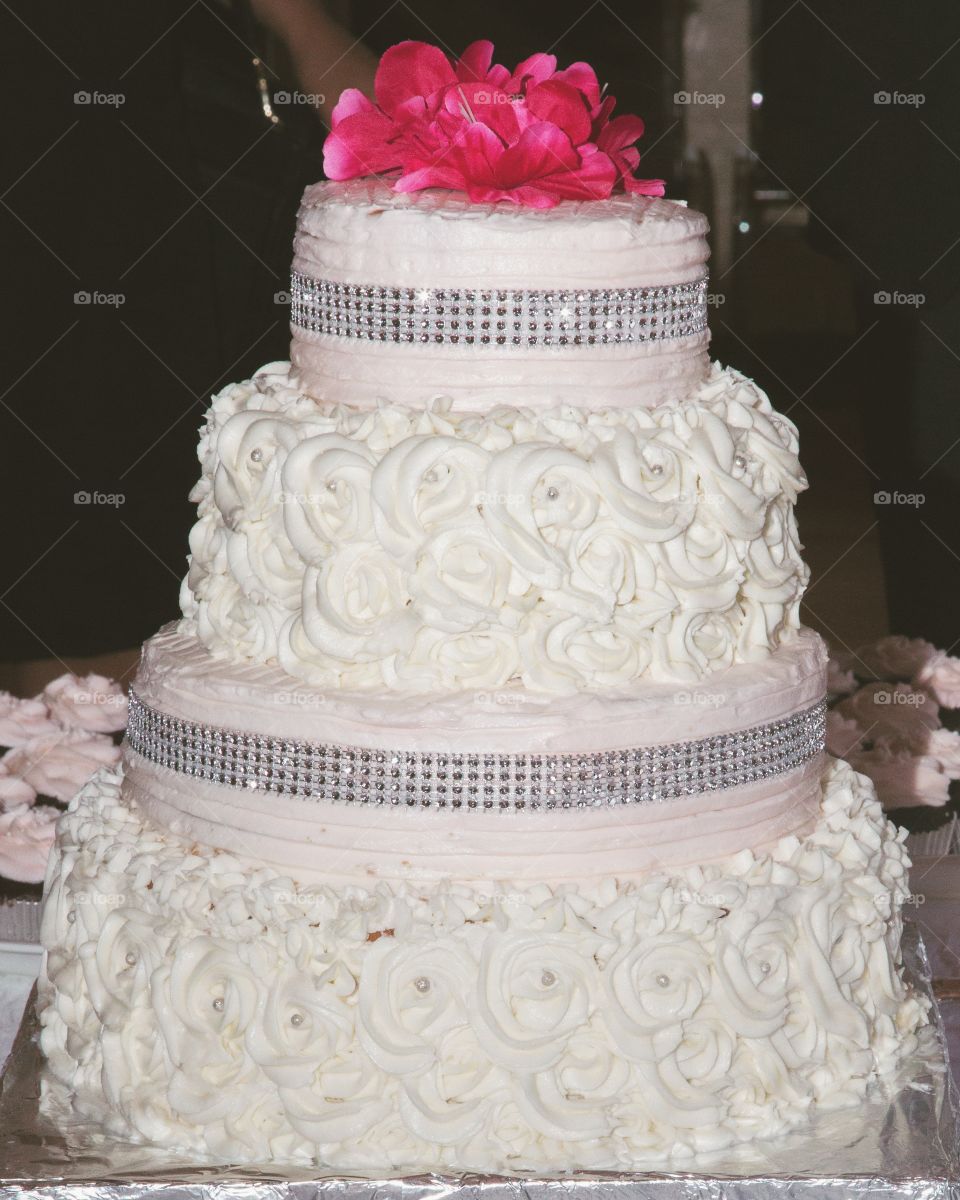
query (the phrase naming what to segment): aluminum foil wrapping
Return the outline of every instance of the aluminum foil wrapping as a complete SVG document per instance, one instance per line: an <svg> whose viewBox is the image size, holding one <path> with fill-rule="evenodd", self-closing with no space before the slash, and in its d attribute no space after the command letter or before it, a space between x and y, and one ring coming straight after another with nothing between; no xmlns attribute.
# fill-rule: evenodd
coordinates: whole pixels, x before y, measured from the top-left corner
<svg viewBox="0 0 960 1200"><path fill-rule="evenodd" d="M41 901L32 897L24 897L5 902L0 901L0 941L18 944L38 943L40 939L40 925Z"/></svg>
<svg viewBox="0 0 960 1200"><path fill-rule="evenodd" d="M960 1200L960 1106L947 1061L942 1021L937 1006L920 1051L904 1064L896 1078L873 1088L859 1108L818 1114L805 1129L773 1142L755 1143L697 1163L697 1169L674 1173L562 1173L562 1163L554 1176L424 1175L390 1178L325 1173L321 1168L239 1167L181 1159L165 1150L108 1139L100 1130L61 1117L55 1124L38 1113L42 1063L31 1004L0 1083L0 1200L131 1200L148 1194L152 1200L374 1200L440 1200L454 1196L478 1200L785 1200L840 1200L854 1195L870 1200ZM928 960L914 925L908 925L904 943L904 962L917 987L932 995Z"/></svg>

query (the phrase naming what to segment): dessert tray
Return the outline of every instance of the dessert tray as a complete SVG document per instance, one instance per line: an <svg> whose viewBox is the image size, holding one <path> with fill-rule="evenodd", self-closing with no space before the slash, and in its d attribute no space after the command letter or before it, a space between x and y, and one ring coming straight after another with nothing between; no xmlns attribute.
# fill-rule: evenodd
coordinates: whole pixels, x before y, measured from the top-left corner
<svg viewBox="0 0 960 1200"><path fill-rule="evenodd" d="M900 1200L960 1200L960 1098L948 1068L942 1020L936 1007L920 1049L890 1085L874 1088L859 1108L819 1114L808 1127L776 1142L759 1142L667 1171L661 1168L639 1173L583 1172L547 1175L411 1174L396 1178L323 1173L323 1167L268 1165L261 1169L178 1158L170 1152L110 1139L99 1130L62 1115L55 1122L38 1112L41 1061L36 1020L31 1003L0 1082L0 1200L127 1200L147 1194L154 1200L204 1200L211 1195L248 1200L443 1200L454 1196L480 1200L544 1200L561 1194L569 1200L715 1200L833 1200L852 1195ZM932 997L930 966L915 924L907 922L903 945L906 970L918 987Z"/></svg>

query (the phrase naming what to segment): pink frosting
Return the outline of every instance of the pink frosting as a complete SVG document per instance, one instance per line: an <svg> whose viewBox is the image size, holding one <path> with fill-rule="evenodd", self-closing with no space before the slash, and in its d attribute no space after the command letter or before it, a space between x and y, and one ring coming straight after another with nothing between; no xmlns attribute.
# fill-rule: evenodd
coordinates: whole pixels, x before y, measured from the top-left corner
<svg viewBox="0 0 960 1200"><path fill-rule="evenodd" d="M822 640L809 630L798 631L760 663L740 663L696 685L645 682L604 692L560 697L531 693L518 686L486 691L412 696L374 692L318 691L273 667L227 663L213 657L199 642L169 625L145 645L134 691L150 706L189 720L253 733L362 747L460 752L590 752L695 739L762 724L796 712L822 699L826 690L826 658Z"/></svg>
<svg viewBox="0 0 960 1200"><path fill-rule="evenodd" d="M930 755L917 755L882 744L870 749L851 753L846 757L854 769L871 778L883 807L889 809L926 806L941 807L948 802L951 777L936 758Z"/></svg>
<svg viewBox="0 0 960 1200"><path fill-rule="evenodd" d="M915 682L929 690L940 704L950 708L960 708L960 659L940 652L925 663L919 671Z"/></svg>
<svg viewBox="0 0 960 1200"><path fill-rule="evenodd" d="M352 408L372 409L385 399L415 407L439 396L450 397L453 410L480 411L506 403L534 409L555 407L559 403L602 405L606 407L650 407L689 395L708 377L708 333L649 344L577 348L574 352L554 347L493 352L486 348L408 345L364 342L361 354L349 339L293 329L290 357L300 384L309 395L326 402L348 401Z"/></svg>
<svg viewBox="0 0 960 1200"><path fill-rule="evenodd" d="M436 288L558 289L640 287L690 282L704 275L708 253L705 217L675 202L623 194L601 202L568 202L548 211L475 203L452 191L430 191L411 196L399 195L378 180L361 179L346 183L322 183L307 189L299 213L292 268L308 276L352 284ZM535 408L566 402L583 406L653 405L690 395L709 371L707 333L661 342L570 348L552 347L395 344L312 334L294 326L291 358L305 390L319 399L369 409L382 399L417 406L436 396L450 396L454 407L480 411L504 402Z"/></svg>
<svg viewBox="0 0 960 1200"><path fill-rule="evenodd" d="M821 759L768 781L664 803L550 812L467 813L340 805L208 783L153 766L128 750L123 792L156 824L190 840L289 869L300 880L393 878L524 879L547 873L552 880L639 876L659 866L706 862L809 830L819 807ZM135 689L145 702L174 716L215 726L309 741L412 750L563 751L590 752L698 738L764 723L807 707L825 694L825 656L820 638L804 630L760 663L738 665L688 689L661 683L567 697L537 695L515 688L497 692L408 697L389 694L319 693L270 667L227 664L214 659L197 641L168 627L146 644Z"/></svg>
<svg viewBox="0 0 960 1200"><path fill-rule="evenodd" d="M34 737L58 732L60 727L52 717L46 704L41 698L33 699L20 699L6 692L0 692L0 747L19 747Z"/></svg>
<svg viewBox="0 0 960 1200"><path fill-rule="evenodd" d="M127 701L122 688L107 677L95 674L84 676L65 674L49 684L43 692L42 699L47 705L52 716L67 728L75 728L91 732L112 733L123 729L126 722Z"/></svg>
<svg viewBox="0 0 960 1200"><path fill-rule="evenodd" d="M93 732L61 732L36 738L24 746L9 752L2 761L8 771L21 777L39 794L67 803L98 768L116 763L119 759L120 751L108 737Z"/></svg>
<svg viewBox="0 0 960 1200"><path fill-rule="evenodd" d="M37 794L35 789L17 774L11 772L7 764L0 759L0 812L7 812L11 810L33 804Z"/></svg>
<svg viewBox="0 0 960 1200"><path fill-rule="evenodd" d="M188 840L279 867L301 882L361 881L367 885L377 879L523 880L548 877L551 881L637 878L658 868L705 863L772 843L786 835L803 836L813 825L821 802L822 755L787 775L743 787L664 803L554 812L462 813L341 805L238 789L184 777L127 752L123 792L154 824Z"/></svg>
<svg viewBox="0 0 960 1200"><path fill-rule="evenodd" d="M50 806L24 807L0 813L0 875L17 882L28 883L40 883L44 880L48 856L54 842L56 823L61 813Z"/></svg>

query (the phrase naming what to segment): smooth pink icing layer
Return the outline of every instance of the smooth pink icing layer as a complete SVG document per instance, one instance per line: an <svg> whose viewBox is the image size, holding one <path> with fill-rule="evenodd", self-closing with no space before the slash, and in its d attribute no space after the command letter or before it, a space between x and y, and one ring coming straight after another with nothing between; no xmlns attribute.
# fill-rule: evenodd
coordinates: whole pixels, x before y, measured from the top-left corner
<svg viewBox="0 0 960 1200"><path fill-rule="evenodd" d="M664 286L702 278L709 253L706 218L676 202L624 194L602 202L566 202L546 212L507 205L475 205L453 191L399 195L375 179L321 184L308 188L300 208L292 268L309 276L355 284L409 287L556 289ZM481 410L505 401L535 408L563 402L585 405L654 405L684 396L705 379L709 369L707 333L664 343L572 348L489 347L396 345L310 334L294 327L290 357L307 392L320 400L369 408L381 400L417 405L437 396L451 396L455 406Z"/></svg>
<svg viewBox="0 0 960 1200"><path fill-rule="evenodd" d="M547 211L502 204L475 204L454 191L430 191L407 195L396 193L380 181L367 179L346 183L320 183L307 188L302 199L294 244L293 269L314 277L350 283L408 287L595 288L657 286L691 281L703 275L709 252L706 217L676 201L622 194L605 201L564 203Z"/></svg>
<svg viewBox="0 0 960 1200"><path fill-rule="evenodd" d="M417 406L442 395L452 399L454 410L483 411L500 403L520 404L529 408L546 408L561 403L593 407L653 406L690 395L706 378L709 371L709 334L703 333L656 343L569 348L549 347L511 347L500 350L478 347L427 346L366 342L292 329L291 359L303 389L318 400L372 409L382 400Z"/></svg>
<svg viewBox="0 0 960 1200"><path fill-rule="evenodd" d="M518 752L589 752L689 740L751 727L789 715L821 700L826 693L826 654L821 638L810 630L800 630L761 662L738 664L698 684L643 683L604 692L559 696L533 693L519 687L476 692L410 696L401 693L320 691L290 677L278 667L236 664L214 658L196 638L184 636L171 624L146 643L134 688L146 704L175 716L225 728L315 742L407 750Z"/></svg>
<svg viewBox="0 0 960 1200"><path fill-rule="evenodd" d="M813 827L821 802L822 755L787 775L747 786L664 803L554 812L464 813L339 805L230 787L188 778L149 763L127 750L123 794L155 824L187 840L280 867L298 881L309 883L355 882L405 878L428 881L522 880L583 881L603 877L629 881L659 868L708 863L748 849L756 850L790 834L802 837Z"/></svg>

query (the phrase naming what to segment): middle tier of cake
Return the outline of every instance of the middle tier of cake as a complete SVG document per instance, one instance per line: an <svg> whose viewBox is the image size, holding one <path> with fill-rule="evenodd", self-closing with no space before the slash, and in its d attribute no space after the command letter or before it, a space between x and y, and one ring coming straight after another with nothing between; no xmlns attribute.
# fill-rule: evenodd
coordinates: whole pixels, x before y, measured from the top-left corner
<svg viewBox="0 0 960 1200"><path fill-rule="evenodd" d="M191 564L182 595L184 627L218 657L235 662L279 663L288 674L322 688L427 693L503 686L513 681L550 695L603 690L637 680L699 680L738 662L761 661L797 628L799 600L806 582L793 505L806 483L798 462L796 430L743 375L716 367L687 400L646 408L495 408L462 414L440 401L421 411L388 404L369 412L315 402L286 364L274 364L215 397L200 441L202 477L193 494L200 515L190 538Z"/></svg>
<svg viewBox="0 0 960 1200"><path fill-rule="evenodd" d="M124 795L156 825L188 841L256 858L289 871L302 881L465 880L538 878L548 855L550 879L638 878L652 869L708 862L811 830L821 805L826 675L824 647L815 633L801 630L763 663L737 665L694 689L654 683L558 699L526 692L522 687L415 698L378 693L317 692L275 668L230 666L213 659L197 641L169 627L147 644L135 687L125 760Z"/></svg>

